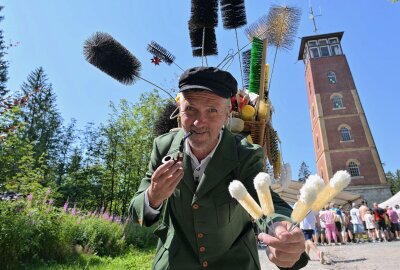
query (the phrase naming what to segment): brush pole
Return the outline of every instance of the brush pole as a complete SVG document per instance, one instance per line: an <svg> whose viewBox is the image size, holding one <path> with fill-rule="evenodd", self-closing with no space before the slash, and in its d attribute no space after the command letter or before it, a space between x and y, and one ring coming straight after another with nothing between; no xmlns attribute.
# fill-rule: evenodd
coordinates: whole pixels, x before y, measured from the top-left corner
<svg viewBox="0 0 400 270"><path fill-rule="evenodd" d="M260 100L264 99L264 95L265 79L266 60L267 51L267 48L268 42L266 38L264 41L263 39L263 50L262 55L261 70L260 83L259 96L259 100Z"/></svg>
<svg viewBox="0 0 400 270"><path fill-rule="evenodd" d="M171 99L175 101L175 99L168 91L153 83L139 76L135 76L142 80L152 85L161 90L167 94L171 97Z"/></svg>
<svg viewBox="0 0 400 270"><path fill-rule="evenodd" d="M239 62L240 72L241 76L242 88L244 91L244 82L243 78L242 65L241 56L239 52L238 54ZM240 51L238 37L237 33L237 29L235 28L236 41L237 47L238 52Z"/></svg>
<svg viewBox="0 0 400 270"><path fill-rule="evenodd" d="M205 37L205 27L203 27L203 31L202 42L202 66L204 66L203 59L204 61L204 51Z"/></svg>

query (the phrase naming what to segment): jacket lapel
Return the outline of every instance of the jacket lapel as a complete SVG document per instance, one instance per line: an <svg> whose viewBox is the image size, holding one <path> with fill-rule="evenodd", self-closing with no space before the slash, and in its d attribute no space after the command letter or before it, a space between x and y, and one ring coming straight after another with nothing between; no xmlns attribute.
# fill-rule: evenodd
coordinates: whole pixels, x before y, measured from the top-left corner
<svg viewBox="0 0 400 270"><path fill-rule="evenodd" d="M200 181L200 183L197 189L194 197L193 202L197 200L203 196L220 182L228 174L236 167L239 162L237 151L237 147L235 141L234 135L228 131L224 130L222 139L207 167Z"/></svg>

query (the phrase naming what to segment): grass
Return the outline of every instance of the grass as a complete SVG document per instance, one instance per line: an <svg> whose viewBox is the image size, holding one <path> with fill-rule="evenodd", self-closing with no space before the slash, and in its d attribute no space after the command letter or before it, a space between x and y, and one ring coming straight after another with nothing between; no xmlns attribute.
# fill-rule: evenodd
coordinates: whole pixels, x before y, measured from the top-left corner
<svg viewBox="0 0 400 270"><path fill-rule="evenodd" d="M112 258L110 257L101 257L94 255L82 254L74 261L70 263L66 264L59 264L37 265L33 267L33 266L28 269L39 270L62 270L85 269L95 270L102 269L112 270L129 269L146 270L151 269L151 267L155 252L155 249L141 250L135 248L131 248L127 253L121 256Z"/></svg>

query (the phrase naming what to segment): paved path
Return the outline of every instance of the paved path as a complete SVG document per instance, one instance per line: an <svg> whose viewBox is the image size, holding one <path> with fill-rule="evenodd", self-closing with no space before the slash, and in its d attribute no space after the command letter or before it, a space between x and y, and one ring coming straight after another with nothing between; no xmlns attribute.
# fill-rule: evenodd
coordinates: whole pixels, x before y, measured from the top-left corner
<svg viewBox="0 0 400 270"><path fill-rule="evenodd" d="M332 261L330 265L321 265L314 254L310 255L312 259L304 269L311 270L323 270L328 269L341 270L345 270L349 269L354 270L389 270L400 269L400 241L392 241L394 242L376 243L354 244L339 246L318 246L318 249L325 252L326 256ZM267 259L265 254L265 250L259 249L260 258L262 270L279 269Z"/></svg>

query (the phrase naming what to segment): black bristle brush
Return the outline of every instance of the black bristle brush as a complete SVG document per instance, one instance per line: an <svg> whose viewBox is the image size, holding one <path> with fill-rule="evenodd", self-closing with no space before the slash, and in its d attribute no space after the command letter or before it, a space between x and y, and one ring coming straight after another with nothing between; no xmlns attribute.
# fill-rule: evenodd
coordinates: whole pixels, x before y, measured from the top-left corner
<svg viewBox="0 0 400 270"><path fill-rule="evenodd" d="M239 28L247 24L246 14L245 9L245 5L244 0L220 0L220 4L223 24L224 29L234 29Z"/></svg>
<svg viewBox="0 0 400 270"><path fill-rule="evenodd" d="M175 56L162 46L156 42L155 41L151 41L151 42L147 47L147 51L156 56L169 65L174 64L183 71L183 70L175 61Z"/></svg>
<svg viewBox="0 0 400 270"><path fill-rule="evenodd" d="M223 25L224 29L234 29L235 31L236 40L238 57L239 57L239 65L241 77L242 84L242 88L244 88L244 81L242 68L241 64L239 42L237 32L237 28L244 26L247 22L246 16L245 5L244 0L220 0L221 10Z"/></svg>
<svg viewBox="0 0 400 270"><path fill-rule="evenodd" d="M126 85L133 84L137 79L141 79L163 91L173 99L172 95L167 91L159 86L141 77L140 78L141 63L132 53L110 35L103 32L97 32L84 42L83 53L88 62L118 81Z"/></svg>
<svg viewBox="0 0 400 270"><path fill-rule="evenodd" d="M176 118L171 119L170 115L171 116L174 112L177 108L176 102L174 101L170 101L166 102L161 110L160 114L157 119L155 123L153 133L157 136L161 135L168 132L172 129L178 127L178 123Z"/></svg>
<svg viewBox="0 0 400 270"><path fill-rule="evenodd" d="M243 74L244 88L248 89L249 85L250 68L251 56L251 50L247 50L242 52L242 60Z"/></svg>
<svg viewBox="0 0 400 270"><path fill-rule="evenodd" d="M85 41L83 49L83 53L87 61L107 74L122 83L128 85L133 84L139 77L141 69L141 62L133 55L121 44L110 35L102 32L97 32Z"/></svg>
<svg viewBox="0 0 400 270"><path fill-rule="evenodd" d="M192 26L196 28L204 28L202 27L211 28L218 26L218 0L191 0L191 16L190 18Z"/></svg>
<svg viewBox="0 0 400 270"><path fill-rule="evenodd" d="M192 26L191 22L189 22L189 33L190 37L193 56L199 57L204 56L213 55L217 55L218 53L215 31L215 29L213 28L196 28ZM203 39L204 41L204 52L203 49ZM203 36L204 33L204 38Z"/></svg>
<svg viewBox="0 0 400 270"><path fill-rule="evenodd" d="M175 56L172 54L166 49L160 45L156 42L155 41L151 41L151 42L147 47L147 51L156 56L169 65L171 65L175 60Z"/></svg>

